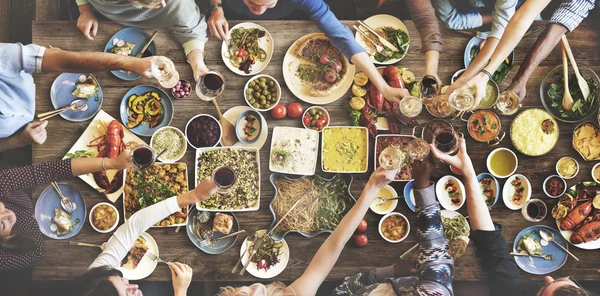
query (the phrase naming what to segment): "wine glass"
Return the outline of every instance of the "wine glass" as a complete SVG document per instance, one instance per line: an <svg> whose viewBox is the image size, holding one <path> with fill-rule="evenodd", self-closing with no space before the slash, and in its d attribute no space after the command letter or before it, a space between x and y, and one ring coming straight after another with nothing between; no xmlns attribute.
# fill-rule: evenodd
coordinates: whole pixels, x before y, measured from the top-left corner
<svg viewBox="0 0 600 296"><path fill-rule="evenodd" d="M152 58L151 70L153 75L158 81L161 86L165 88L172 88L176 86L179 80L179 74L175 68L174 63L170 59L163 56L156 56Z"/></svg>
<svg viewBox="0 0 600 296"><path fill-rule="evenodd" d="M411 118L415 117L421 113L423 106L421 99L413 96L409 96L404 98L400 101L399 106L396 110L396 117L405 116Z"/></svg>
<svg viewBox="0 0 600 296"><path fill-rule="evenodd" d="M419 91L422 102L426 105L429 105L432 101L435 95L439 94L441 90L441 84L436 80L434 76L428 75L421 80L420 84Z"/></svg>
<svg viewBox="0 0 600 296"><path fill-rule="evenodd" d="M463 134L455 131L451 128L443 127L435 130L433 137L433 143L437 149L443 153L452 155L458 151L459 146L459 142L458 140L464 136Z"/></svg>
<svg viewBox="0 0 600 296"><path fill-rule="evenodd" d="M430 152L430 148L428 142L420 138L415 138L409 142L407 147L408 153L411 159L413 160L417 160L421 161L425 159L429 154Z"/></svg>
<svg viewBox="0 0 600 296"><path fill-rule="evenodd" d="M224 90L225 84L224 76L220 73L215 71L210 71L201 76L197 83L196 92L199 98L205 101L210 101L215 99L222 94Z"/></svg>
<svg viewBox="0 0 600 296"><path fill-rule="evenodd" d="M223 194L229 192L237 182L237 174L230 166L223 165L213 170L212 175L212 179L218 188L216 192Z"/></svg>
<svg viewBox="0 0 600 296"><path fill-rule="evenodd" d="M393 145L387 147L383 149L379 156L379 160L380 166L386 170L392 170L402 168L408 161L407 153L403 151L400 147Z"/></svg>
<svg viewBox="0 0 600 296"><path fill-rule="evenodd" d="M447 117L453 114L457 110L449 103L449 96L446 94L440 94L434 96L431 102L428 106L428 109L433 116L440 117Z"/></svg>
<svg viewBox="0 0 600 296"><path fill-rule="evenodd" d="M448 98L449 103L457 110L462 111L466 111L472 109L475 103L475 99L473 95L469 89L463 88L459 88L451 93Z"/></svg>
<svg viewBox="0 0 600 296"><path fill-rule="evenodd" d="M156 159L156 153L151 147L146 145L141 144L131 150L130 154L130 158L132 162L133 167L138 170L144 170L152 166Z"/></svg>
<svg viewBox="0 0 600 296"><path fill-rule="evenodd" d="M518 96L513 92L509 92L505 91L499 95L498 101L495 107L499 110L501 114L506 115L511 115L517 112L521 105L520 105Z"/></svg>

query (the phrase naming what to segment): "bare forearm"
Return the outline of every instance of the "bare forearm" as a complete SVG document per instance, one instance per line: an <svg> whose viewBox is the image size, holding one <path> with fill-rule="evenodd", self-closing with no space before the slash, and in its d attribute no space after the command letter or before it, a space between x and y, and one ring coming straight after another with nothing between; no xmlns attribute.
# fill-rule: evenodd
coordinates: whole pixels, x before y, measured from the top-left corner
<svg viewBox="0 0 600 296"><path fill-rule="evenodd" d="M22 140L19 133L6 138L1 138L0 141L0 152L2 152L19 148L23 147L27 145L27 143Z"/></svg>
<svg viewBox="0 0 600 296"><path fill-rule="evenodd" d="M484 46L479 53L471 62L469 66L459 79L459 85L463 85L460 83L465 83L477 74L482 69L486 66L489 60L497 46L500 41L496 38L488 38Z"/></svg>
<svg viewBox="0 0 600 296"><path fill-rule="evenodd" d="M388 85L383 78L371 61L367 53L366 52L362 52L352 56L351 60L354 65L360 70L367 75L370 81L380 90Z"/></svg>
<svg viewBox="0 0 600 296"><path fill-rule="evenodd" d="M475 174L474 170L465 173L464 177L467 200L467 206L471 228L474 230L480 230L493 231L495 228L483 196Z"/></svg>
<svg viewBox="0 0 600 296"><path fill-rule="evenodd" d="M97 52L72 52L49 48L45 52L42 64L42 72L99 72L113 70L124 70L138 72L136 66L139 59L114 54Z"/></svg>
<svg viewBox="0 0 600 296"><path fill-rule="evenodd" d="M434 50L430 50L426 52L425 53L425 60L424 75L433 75L437 77L438 66L439 62L439 51Z"/></svg>
<svg viewBox="0 0 600 296"><path fill-rule="evenodd" d="M93 158L76 158L72 159L71 164L71 169L73 176L77 176L91 173L100 172L104 170L102 166L102 158L95 157ZM113 170L118 168L115 163L116 159L105 158L104 165L107 170Z"/></svg>

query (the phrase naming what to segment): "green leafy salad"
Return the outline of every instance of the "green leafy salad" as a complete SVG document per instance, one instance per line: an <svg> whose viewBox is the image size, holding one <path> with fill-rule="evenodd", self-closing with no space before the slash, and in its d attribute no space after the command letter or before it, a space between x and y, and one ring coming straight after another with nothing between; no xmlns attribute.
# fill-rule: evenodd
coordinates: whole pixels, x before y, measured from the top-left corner
<svg viewBox="0 0 600 296"><path fill-rule="evenodd" d="M410 41L408 33L400 29L398 29L391 27L388 26L380 28L378 31L386 34L382 36L400 50L395 52L390 56L386 56L379 53L375 53L374 57L376 61L381 62L385 62L391 60L400 59L404 57L407 52Z"/></svg>
<svg viewBox="0 0 600 296"><path fill-rule="evenodd" d="M547 96L549 100L550 107L555 110L553 113L566 120L578 120L587 117L591 112L595 112L598 108L598 86L591 77L584 78L585 79L590 89L590 94L587 100L585 100L579 87L576 76L573 73L568 76L569 90L574 102L574 104L571 110L565 110L562 106L562 101L564 93L564 80L561 73L556 73L554 76L554 81L547 90Z"/></svg>

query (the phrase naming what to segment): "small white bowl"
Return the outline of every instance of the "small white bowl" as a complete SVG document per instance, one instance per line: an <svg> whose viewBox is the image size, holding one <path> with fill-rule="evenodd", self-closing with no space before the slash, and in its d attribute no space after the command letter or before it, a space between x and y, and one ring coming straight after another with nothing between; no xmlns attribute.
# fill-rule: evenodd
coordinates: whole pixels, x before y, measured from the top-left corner
<svg viewBox="0 0 600 296"><path fill-rule="evenodd" d="M320 131L329 126L330 120L331 118L328 112L325 108L318 106L313 106L308 108L304 111L304 112L301 118L304 128L309 129ZM311 128L304 123L304 118L311 109L314 109L318 111L322 111L327 119L327 123L322 127L319 129Z"/></svg>
<svg viewBox="0 0 600 296"><path fill-rule="evenodd" d="M455 211L459 209L464 205L466 198L466 191L463 183L459 179L455 177L450 175L446 175L437 181L435 189L436 195L441 206L446 210ZM452 203L445 188L445 183L450 179L456 183L460 192L460 196L461 200L459 205L457 206Z"/></svg>
<svg viewBox="0 0 600 296"><path fill-rule="evenodd" d="M244 96L244 98L248 106L255 110L263 112L264 111L268 111L274 108L280 101L282 94L281 88L280 85L276 79L271 76L264 74L260 74L255 76L254 76L250 79L249 79L245 85L243 90ZM270 108L266 109L255 108L249 101L248 99L247 92L246 92L249 86L250 82L257 80L262 77L264 77L272 80L275 84L277 91L277 98L276 102L274 102Z"/></svg>
<svg viewBox="0 0 600 296"><path fill-rule="evenodd" d="M507 148L496 148L489 154L486 160L486 165L488 170L494 177L503 179L508 177L514 174L516 171L518 167L518 158L516 154L511 150ZM510 152L513 156L515 160L515 167L510 174L504 175L504 176L496 174L491 168L490 165L491 158L493 154L498 153L496 152L501 150L505 150Z"/></svg>
<svg viewBox="0 0 600 296"><path fill-rule="evenodd" d="M600 166L600 163L598 163L594 165L591 171L592 178L595 182L600 183L600 180L599 180L594 177L594 170Z"/></svg>
<svg viewBox="0 0 600 296"><path fill-rule="evenodd" d="M528 179L524 176L520 174L514 174L507 179L504 185L502 194L503 196L503 200L506 206L511 210L517 210L521 209L528 200L530 200L532 194L531 189L531 185ZM514 204L511 200L514 193L514 188L511 183L518 176L522 181L524 189L524 200L521 200L519 205Z"/></svg>
<svg viewBox="0 0 600 296"><path fill-rule="evenodd" d="M382 238L388 242L393 243L397 243L401 242L406 239L406 238L410 232L410 224L408 220L403 214L396 212L392 212L383 216L380 221L378 227L379 234L380 234ZM383 221L389 217L391 216L399 216L403 219L404 219L407 225L407 229L405 235L398 240L391 240L384 236L381 230L382 225Z"/></svg>
<svg viewBox="0 0 600 296"><path fill-rule="evenodd" d="M544 180L543 185L543 190L546 195L551 198L558 198L560 197L566 192L567 188L567 184L564 178L563 178L559 175L550 175ZM552 178L556 178L555 177L559 178L562 182L564 186L564 187L561 193L555 196L552 195L547 192L546 187L547 182Z"/></svg>
<svg viewBox="0 0 600 296"><path fill-rule="evenodd" d="M195 146L189 141L187 133L188 127L191 122L195 119L202 116L208 117L214 120L217 124L219 128L219 136L218 141L212 146L208 146L211 147L215 147L221 142L222 136L223 130L222 132L222 127L219 121L214 117L208 114L200 114L191 118L187 123L185 129L185 138L188 144L192 147L196 149L203 148L208 148L206 147L197 147Z"/></svg>
<svg viewBox="0 0 600 296"><path fill-rule="evenodd" d="M168 159L162 156L158 158L159 161L165 163L173 163L179 161L185 154L187 150L187 137L182 131L175 127L169 126L165 126L155 131L151 138L150 143L150 147L155 150L156 153L160 153L162 151L159 151L152 146L152 144L155 138L155 135L166 129L170 129L172 130L180 136L183 140L183 149L180 153L180 154L175 157L171 159Z"/></svg>
<svg viewBox="0 0 600 296"><path fill-rule="evenodd" d="M567 157L563 157L558 160L555 166L556 171L558 175L567 180L572 179L576 176L578 175L580 167L578 161L572 157L566 156ZM570 159L574 161L576 165L576 171L574 175L570 177L567 177L563 175L559 172L558 163L564 159Z"/></svg>
<svg viewBox="0 0 600 296"><path fill-rule="evenodd" d="M397 207L398 203L398 199L392 200L392 204L387 210L383 211L379 211L375 208L375 204L377 199L376 199L371 203L370 207L371 211L379 215L385 215L391 212ZM394 188L387 184L384 188L388 190L392 193L392 197L394 198L398 197L398 195Z"/></svg>
<svg viewBox="0 0 600 296"><path fill-rule="evenodd" d="M119 223L120 217L120 215L118 211L115 206L109 203L105 202L100 202L93 206L90 212L89 217L89 222L93 229L100 233L108 233L112 231L116 228ZM112 208L116 212L117 218L113 226L107 230L101 230L96 227L92 221L95 209L100 205L107 205Z"/></svg>

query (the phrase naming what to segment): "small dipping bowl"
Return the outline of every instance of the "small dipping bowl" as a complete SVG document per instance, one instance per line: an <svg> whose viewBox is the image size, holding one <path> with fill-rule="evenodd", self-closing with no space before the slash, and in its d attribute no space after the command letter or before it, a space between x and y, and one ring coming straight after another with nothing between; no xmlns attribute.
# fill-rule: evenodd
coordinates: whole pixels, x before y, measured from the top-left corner
<svg viewBox="0 0 600 296"><path fill-rule="evenodd" d="M189 81L185 80L179 80L177 85L175 87L171 88L171 93L175 99L180 99L189 97L192 91L192 85Z"/></svg>
<svg viewBox="0 0 600 296"><path fill-rule="evenodd" d="M401 242L406 239L406 238L410 232L410 224L408 220L403 214L396 212L392 212L383 216L380 221L378 226L378 230L382 238L388 242L393 243L397 243ZM388 217L392 217L390 216L398 216L406 222L406 226L407 228L405 234L398 240L392 240L383 235L383 233L381 229L383 223Z"/></svg>
<svg viewBox="0 0 600 296"><path fill-rule="evenodd" d="M516 154L511 150L507 148L496 148L489 154L486 161L486 165L488 170L494 177L504 179L502 178L507 178L515 173L517 169L518 165L518 159ZM493 156L494 155L500 151L508 151L515 161L515 165L511 172L505 175L501 175L497 173L492 169L491 164L491 160Z"/></svg>
<svg viewBox="0 0 600 296"><path fill-rule="evenodd" d="M566 192L567 188L567 184L564 178L563 178L559 175L550 175L544 180L543 185L543 190L546 195L551 198L558 198L560 197ZM553 195L548 192L547 189L546 185L554 179L558 180L559 182L563 184L563 188L561 192L557 195Z"/></svg>
<svg viewBox="0 0 600 296"><path fill-rule="evenodd" d="M304 112L302 118L302 122L303 126L307 129L311 129L315 130L320 131L326 127L328 127L331 119L329 114L325 108L318 106L314 106L307 108ZM310 110L313 110L322 111L323 115L320 116L324 115L326 119L326 123L320 128L315 127L311 127L305 124L304 119L307 116L313 116L311 115L310 114Z"/></svg>
<svg viewBox="0 0 600 296"><path fill-rule="evenodd" d="M186 136L182 131L175 127L171 126L166 126L157 130L152 136L150 142L150 147L159 153L162 151L154 145L155 141L155 136L164 130L171 130L178 134L181 138L183 141L183 147L179 154L173 158L166 158L164 155L158 158L158 161L166 163L173 163L179 161L185 154L187 150L187 140Z"/></svg>
<svg viewBox="0 0 600 296"><path fill-rule="evenodd" d="M94 230L100 233L108 233L112 231L116 228L119 223L120 216L118 211L115 206L106 202L100 202L93 206L90 212L89 216L89 220L90 224ZM95 214L96 209L101 205L103 205L108 206L114 210L116 214L116 220L115 222L109 229L105 230L98 229L94 224L93 221L93 217Z"/></svg>
<svg viewBox="0 0 600 296"><path fill-rule="evenodd" d="M260 135L262 128L262 115L258 112L254 110L246 110L239 115L236 121L235 129L236 131L236 136L239 141L244 144L248 144L253 143L257 141ZM254 133L254 138L248 140L244 139L245 133L244 129L247 122L245 118L247 116L252 116L255 118L255 122L252 126L257 129Z"/></svg>
<svg viewBox="0 0 600 296"><path fill-rule="evenodd" d="M570 157L566 156L568 157L563 157L558 160L556 164L556 171L558 175L567 180L574 178L578 174L579 170L579 163L572 157ZM561 172L559 168L561 163L564 163L569 162L571 161L575 163L576 170L574 174L572 175L566 175L562 173Z"/></svg>
<svg viewBox="0 0 600 296"><path fill-rule="evenodd" d="M596 183L600 183L600 179L596 178L594 175L594 171L596 170L600 170L600 163L596 163L598 164L594 165L591 171L591 174L593 179Z"/></svg>
<svg viewBox="0 0 600 296"><path fill-rule="evenodd" d="M391 212L397 207L398 203L398 199L393 200L386 202L387 204L388 202L391 204L384 210L383 210L377 206L378 200L376 197L371 204L370 207L371 211L372 211L377 214L382 215L383 215L387 214ZM387 190L390 194L391 192L391 197L387 197L390 198L394 198L398 197L398 195L394 188L389 185L385 186L379 190L378 197L382 195L379 193L385 190Z"/></svg>

